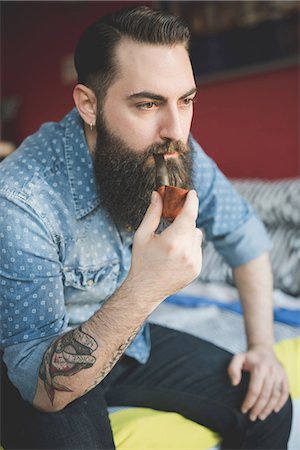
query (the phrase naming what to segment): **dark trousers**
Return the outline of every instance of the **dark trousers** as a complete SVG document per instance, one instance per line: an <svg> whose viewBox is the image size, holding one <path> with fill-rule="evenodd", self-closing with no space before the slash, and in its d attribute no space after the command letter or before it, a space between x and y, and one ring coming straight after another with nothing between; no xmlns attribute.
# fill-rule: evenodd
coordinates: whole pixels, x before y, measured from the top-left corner
<svg viewBox="0 0 300 450"><path fill-rule="evenodd" d="M222 438L222 449L286 449L291 425L291 403L290 399L279 413L273 413L264 421L251 422L248 417L239 411L247 389L249 375L245 373L239 387L232 387L227 374L227 368L232 355L210 343L187 334L151 324L152 351L149 361L143 365L128 357L124 356L106 378L95 388L85 395L69 404L64 410L54 413L44 413L35 409L21 399L16 390L3 379L3 430L2 444L5 450L12 448L51 449L114 450L114 444L107 410L107 406L129 405L176 412L219 433Z"/></svg>

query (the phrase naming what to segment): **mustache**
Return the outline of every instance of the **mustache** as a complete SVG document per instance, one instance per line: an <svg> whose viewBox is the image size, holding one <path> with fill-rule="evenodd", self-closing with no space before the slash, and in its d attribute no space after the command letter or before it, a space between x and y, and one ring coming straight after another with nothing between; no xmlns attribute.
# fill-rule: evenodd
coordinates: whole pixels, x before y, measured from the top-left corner
<svg viewBox="0 0 300 450"><path fill-rule="evenodd" d="M189 146L185 144L181 141L174 141L168 140L168 141L158 144L153 144L146 149L143 155L145 159L147 159L155 154L160 154L164 155L167 154L171 154L175 152L180 156L183 156L190 151Z"/></svg>

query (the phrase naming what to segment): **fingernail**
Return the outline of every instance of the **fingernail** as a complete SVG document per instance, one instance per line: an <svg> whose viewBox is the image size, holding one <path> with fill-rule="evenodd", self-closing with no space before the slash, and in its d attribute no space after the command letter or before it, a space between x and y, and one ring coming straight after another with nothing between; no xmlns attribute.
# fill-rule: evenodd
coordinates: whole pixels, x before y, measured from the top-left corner
<svg viewBox="0 0 300 450"><path fill-rule="evenodd" d="M263 414L259 416L259 419L263 421L264 419L265 421L266 415Z"/></svg>
<svg viewBox="0 0 300 450"><path fill-rule="evenodd" d="M256 420L256 416L252 415L250 415L250 420L254 422Z"/></svg>

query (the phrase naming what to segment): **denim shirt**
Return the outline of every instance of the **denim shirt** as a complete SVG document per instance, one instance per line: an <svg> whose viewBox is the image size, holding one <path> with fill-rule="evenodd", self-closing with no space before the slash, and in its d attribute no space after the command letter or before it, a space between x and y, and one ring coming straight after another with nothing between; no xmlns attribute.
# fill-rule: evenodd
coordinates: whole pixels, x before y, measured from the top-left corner
<svg viewBox="0 0 300 450"><path fill-rule="evenodd" d="M105 303L126 278L130 267L133 231L117 228L107 212L101 205L101 194L96 186L91 155L87 146L80 117L74 108L61 122L44 124L38 132L27 138L17 150L0 164L0 278L1 346L10 379L19 390L23 398L31 402L34 397L40 365L45 351L56 338L69 329L85 321ZM206 239L212 240L217 249L232 267L245 263L270 248L270 242L264 228L249 206L235 191L211 159L207 156L196 142L190 137L193 159L193 181L199 197L200 209L197 225L205 230ZM125 353L143 363L149 358L150 346L149 326L145 325Z"/></svg>

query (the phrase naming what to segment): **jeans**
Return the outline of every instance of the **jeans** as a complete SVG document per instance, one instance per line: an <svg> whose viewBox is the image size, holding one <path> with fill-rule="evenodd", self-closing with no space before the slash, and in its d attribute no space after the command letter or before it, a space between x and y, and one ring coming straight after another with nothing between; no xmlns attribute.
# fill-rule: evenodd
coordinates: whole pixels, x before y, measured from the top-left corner
<svg viewBox="0 0 300 450"><path fill-rule="evenodd" d="M12 448L33 449L114 450L114 444L106 406L116 406L129 405L176 412L219 433L222 439L222 449L286 449L291 426L292 409L290 399L278 414L273 413L263 421L257 420L253 423L239 411L248 386L248 374L244 373L241 383L236 387L231 386L227 373L227 368L232 357L230 353L206 341L187 334L155 325L151 325L151 339L152 345L151 356L146 364L140 364L131 358L124 356L100 384L85 395L69 404L64 410L54 413L46 413L39 411L23 401L11 385L4 388L5 423L2 444L5 450Z"/></svg>

